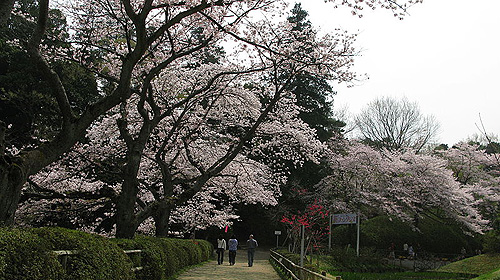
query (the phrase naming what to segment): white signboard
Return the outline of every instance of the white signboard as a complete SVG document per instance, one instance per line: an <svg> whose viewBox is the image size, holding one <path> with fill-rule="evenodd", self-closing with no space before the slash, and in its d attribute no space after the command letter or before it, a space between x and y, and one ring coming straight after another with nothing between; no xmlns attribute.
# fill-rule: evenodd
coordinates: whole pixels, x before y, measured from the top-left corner
<svg viewBox="0 0 500 280"><path fill-rule="evenodd" d="M281 231L275 231L275 235L281 235Z"/></svg>
<svg viewBox="0 0 500 280"><path fill-rule="evenodd" d="M356 220L357 214L355 213L346 213L342 214L334 214L333 217L332 224L356 224Z"/></svg>

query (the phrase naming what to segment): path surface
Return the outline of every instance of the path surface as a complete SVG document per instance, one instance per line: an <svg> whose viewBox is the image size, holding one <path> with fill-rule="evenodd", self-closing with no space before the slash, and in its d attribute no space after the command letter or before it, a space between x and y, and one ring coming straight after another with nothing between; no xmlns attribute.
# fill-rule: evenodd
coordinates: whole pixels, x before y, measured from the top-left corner
<svg viewBox="0 0 500 280"><path fill-rule="evenodd" d="M228 251L225 252L224 257L224 262L222 265L218 265L216 260L213 260L203 265L192 269L181 274L177 279L180 280L281 280L269 262L269 251L256 251L253 267L248 267L246 250L238 250L236 258L236 264L232 266L229 266L228 257Z"/></svg>

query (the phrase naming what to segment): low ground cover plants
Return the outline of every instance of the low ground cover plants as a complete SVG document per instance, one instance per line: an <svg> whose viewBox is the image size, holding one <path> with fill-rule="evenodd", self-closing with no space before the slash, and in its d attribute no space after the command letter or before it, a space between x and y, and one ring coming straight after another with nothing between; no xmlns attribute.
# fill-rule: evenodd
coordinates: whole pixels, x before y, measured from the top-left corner
<svg viewBox="0 0 500 280"><path fill-rule="evenodd" d="M316 266L316 271L324 271L331 275L340 275L343 280L428 280L435 279L460 280L473 278L478 275L468 274L464 272L432 271L421 272L405 271L399 267L386 264L382 260L383 256L379 256L375 250L371 249L363 249L359 257L356 256L356 252L352 249L336 247L332 250L330 254L326 254L319 256L307 257L309 262L308 266ZM279 250L279 253L293 261L296 264L301 257L297 254L291 253L284 250Z"/></svg>

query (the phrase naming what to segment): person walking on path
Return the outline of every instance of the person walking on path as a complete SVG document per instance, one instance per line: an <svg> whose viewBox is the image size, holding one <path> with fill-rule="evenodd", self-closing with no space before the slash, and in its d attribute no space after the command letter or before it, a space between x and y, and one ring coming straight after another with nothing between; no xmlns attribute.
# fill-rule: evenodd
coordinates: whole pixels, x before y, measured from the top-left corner
<svg viewBox="0 0 500 280"><path fill-rule="evenodd" d="M248 266L251 267L253 266L254 257L256 248L258 247L258 244L253 235L252 234L249 236L249 240L247 240L247 244L248 250L247 248L248 258Z"/></svg>
<svg viewBox="0 0 500 280"><path fill-rule="evenodd" d="M226 249L226 242L222 235L219 235L218 239L217 240L217 247L218 263L220 266L223 262L224 256L224 252Z"/></svg>
<svg viewBox="0 0 500 280"><path fill-rule="evenodd" d="M408 254L410 259L414 259L415 255L415 253L412 245L411 244L408 248Z"/></svg>
<svg viewBox="0 0 500 280"><path fill-rule="evenodd" d="M235 263L236 254L238 243L237 239L236 239L235 235L232 235L228 242L229 256L229 263L230 265L234 265Z"/></svg>

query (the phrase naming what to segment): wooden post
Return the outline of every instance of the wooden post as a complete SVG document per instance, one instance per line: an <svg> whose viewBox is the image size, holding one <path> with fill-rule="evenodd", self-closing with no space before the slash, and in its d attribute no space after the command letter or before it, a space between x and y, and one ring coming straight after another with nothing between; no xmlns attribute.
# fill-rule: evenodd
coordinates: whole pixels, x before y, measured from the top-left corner
<svg viewBox="0 0 500 280"><path fill-rule="evenodd" d="M331 251L332 241L332 222L333 216L332 211L330 211L329 220L329 229L328 246L328 250Z"/></svg>
<svg viewBox="0 0 500 280"><path fill-rule="evenodd" d="M358 258L359 257L360 243L360 215L361 214L357 213L357 245L356 250Z"/></svg>
<svg viewBox="0 0 500 280"><path fill-rule="evenodd" d="M300 260L300 266L303 267L304 263L304 257L305 251L304 253L305 237L305 227L303 224L301 227L301 243Z"/></svg>

